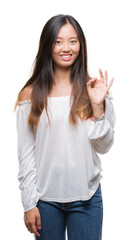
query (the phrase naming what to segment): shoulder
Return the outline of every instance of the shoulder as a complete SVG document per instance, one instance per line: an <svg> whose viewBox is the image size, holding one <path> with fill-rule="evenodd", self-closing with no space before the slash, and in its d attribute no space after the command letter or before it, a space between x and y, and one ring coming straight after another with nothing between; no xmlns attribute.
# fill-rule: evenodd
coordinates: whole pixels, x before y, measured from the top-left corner
<svg viewBox="0 0 130 240"><path fill-rule="evenodd" d="M33 90L32 86L28 86L26 87L20 92L20 96L19 101L22 101L31 100L32 96L32 90Z"/></svg>

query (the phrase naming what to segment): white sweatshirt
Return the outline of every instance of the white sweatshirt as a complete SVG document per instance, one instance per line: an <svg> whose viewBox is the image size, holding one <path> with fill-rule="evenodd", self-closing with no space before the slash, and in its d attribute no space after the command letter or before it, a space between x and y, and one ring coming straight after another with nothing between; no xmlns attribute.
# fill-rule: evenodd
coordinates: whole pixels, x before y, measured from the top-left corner
<svg viewBox="0 0 130 240"><path fill-rule="evenodd" d="M28 116L31 109L31 100L27 100L20 102L19 101L16 118L17 128L18 150L19 168L18 179L20 183L22 202L25 212L36 206L38 200L61 202L70 202L90 199L97 189L100 181L102 177L101 172L102 171L101 162L98 153L103 154L107 152L113 144L114 136L115 115L111 97L107 94L105 99L106 105L105 118L95 122L90 119L81 121L79 118L77 127L75 127L70 124L68 118L71 105L70 96L56 97L48 97L48 110L51 122L51 125L49 125L45 109L41 114L39 124L35 133L28 124Z"/></svg>

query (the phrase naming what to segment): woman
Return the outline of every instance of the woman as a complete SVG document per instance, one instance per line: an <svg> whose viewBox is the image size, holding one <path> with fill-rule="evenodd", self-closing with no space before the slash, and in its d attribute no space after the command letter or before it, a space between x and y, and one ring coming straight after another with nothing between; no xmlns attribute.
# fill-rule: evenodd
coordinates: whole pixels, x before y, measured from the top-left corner
<svg viewBox="0 0 130 240"><path fill-rule="evenodd" d="M87 52L84 34L78 22L72 16L66 15L58 15L51 18L46 24L43 29L40 39L39 47L32 76L23 87L19 93L15 108L18 104L17 119L18 147L19 169L18 180L19 178L23 205L24 209L24 219L26 227L30 232L35 234L35 239L48 240L61 240L65 239L65 230L67 226L68 240L101 240L102 234L103 206L100 181L102 177L101 172L101 163L97 153L103 154L109 151L113 143L114 133L115 116L109 90L114 80L113 78L108 85L108 81L107 70L104 75L101 69L99 71L100 75L100 79L94 78L90 78L87 69Z"/></svg>

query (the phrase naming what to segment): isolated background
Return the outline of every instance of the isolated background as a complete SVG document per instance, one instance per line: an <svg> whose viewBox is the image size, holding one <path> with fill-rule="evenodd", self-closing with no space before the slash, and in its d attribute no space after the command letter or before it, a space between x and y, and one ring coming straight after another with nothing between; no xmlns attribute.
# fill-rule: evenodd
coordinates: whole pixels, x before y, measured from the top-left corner
<svg viewBox="0 0 130 240"><path fill-rule="evenodd" d="M130 43L129 24L130 20L129 7L129 1L123 0L91 0L81 1L67 0L63 1L57 0L53 1L29 0L18 1L14 0L10 1L4 0L0 7L0 69L1 72L0 77L0 108L1 112L0 123L1 146L0 157L0 193L1 191L0 204L1 208L0 212L1 240L8 239L29 240L33 239L33 235L29 233L25 227L23 219L23 210L22 206L18 180L17 179L18 168L17 149L16 116L13 110L18 93L28 79L30 75L33 62L37 53L39 40L42 29L47 20L54 15L59 14L69 14L75 17L79 22L83 29L86 36L88 51L88 57L89 71L90 75L99 77L98 69L108 70L109 78L116 77L112 89L112 93L116 113L115 142L111 150L106 154L101 156L102 164L102 172L103 178L101 182L104 207L103 234L103 240L116 240L129 239L130 235L129 219L130 209L130 198L129 194L130 170L130 153L129 155L130 143L129 136L130 132L129 95L130 95L129 86L130 76L129 71Z"/></svg>

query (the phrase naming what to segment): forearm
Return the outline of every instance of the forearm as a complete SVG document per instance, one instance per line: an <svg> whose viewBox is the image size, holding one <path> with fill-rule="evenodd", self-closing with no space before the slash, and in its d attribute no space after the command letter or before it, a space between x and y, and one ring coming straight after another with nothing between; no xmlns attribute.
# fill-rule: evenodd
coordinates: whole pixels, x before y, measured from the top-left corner
<svg viewBox="0 0 130 240"><path fill-rule="evenodd" d="M95 149L97 153L103 154L107 152L111 147L113 143L114 139L114 131L106 117L104 119L97 121L90 121L89 125L88 134L89 138Z"/></svg>
<svg viewBox="0 0 130 240"><path fill-rule="evenodd" d="M27 157L20 161L19 162L19 169L18 178L20 185L19 183L19 187L21 191L21 198L24 209L24 213L25 212L31 209L36 206L39 196L39 194L36 187L36 175L35 158L33 151L30 155L31 156L25 156Z"/></svg>
<svg viewBox="0 0 130 240"><path fill-rule="evenodd" d="M103 115L104 111L104 103L98 105L94 104L91 104L93 112L93 115L95 118L99 118Z"/></svg>
<svg viewBox="0 0 130 240"><path fill-rule="evenodd" d="M98 153L102 153L102 154L108 151L112 145L114 140L114 132L115 118L115 114L113 106L111 99L111 97L107 95L105 98L105 100L102 106L101 105L97 107L98 106L93 106L93 111L94 109L93 116L99 119L98 120L97 122L95 119L90 119L88 122L88 134L89 138L93 144L95 149ZM101 117L104 112L104 116L101 118L99 117ZM105 107L105 112L104 109L104 105ZM104 104L105 102L105 106Z"/></svg>
<svg viewBox="0 0 130 240"><path fill-rule="evenodd" d="M31 106L31 105L26 102L27 103L21 103L19 106L17 113L17 128L18 152L19 168L18 179L20 183L19 187L20 187L21 191L22 203L23 203L24 211L28 211L29 210L35 206L38 200L39 194L36 187L36 173L35 152L35 135L33 129L29 126L28 121L28 117L30 112Z"/></svg>

